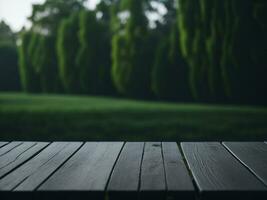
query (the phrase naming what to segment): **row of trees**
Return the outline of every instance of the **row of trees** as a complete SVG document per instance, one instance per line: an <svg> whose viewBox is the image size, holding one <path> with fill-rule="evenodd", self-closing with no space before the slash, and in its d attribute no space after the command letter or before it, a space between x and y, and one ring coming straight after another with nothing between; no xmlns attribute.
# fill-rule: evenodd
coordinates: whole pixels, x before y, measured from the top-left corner
<svg viewBox="0 0 267 200"><path fill-rule="evenodd" d="M111 62L111 34L108 21L105 15L98 19L96 14L103 11L108 12L106 7L111 3L107 1L100 3L95 11L89 11L84 8L84 0L70 0L66 1L56 0L47 0L44 4L33 5L33 11L32 15L29 19L31 20L33 25L31 29L22 32L20 51L20 67L23 89L28 92L72 93L93 94L114 94L114 89L112 83L110 74ZM102 13L108 16L109 13Z"/></svg>
<svg viewBox="0 0 267 200"><path fill-rule="evenodd" d="M86 10L84 6L85 0L47 0L44 4L33 6L33 12L30 18L33 25L31 29L23 31L20 42L19 50L21 81L24 90L30 92L57 92L102 95L122 95L135 98L157 98L166 100L245 103L266 103L267 98L265 94L267 83L265 78L266 64L266 25L267 3L263 0L227 0L223 1L201 0L101 0L95 10ZM157 15L157 20L153 20L148 16ZM161 8L166 10L163 14Z"/></svg>
<svg viewBox="0 0 267 200"><path fill-rule="evenodd" d="M32 14L29 18L33 25L31 29L22 31L19 49L19 60L22 88L28 92L43 92L52 93L63 92L63 80L60 79L60 63L64 64L59 57L57 51L56 44L59 43L59 39L58 35L59 29L58 27L62 24L64 20L70 17L72 13L79 12L83 7L83 0L70 0L66 1L58 0L56 1L52 0L48 0L43 4L34 4ZM67 45L73 41L65 41ZM72 47L67 49L72 51Z"/></svg>
<svg viewBox="0 0 267 200"><path fill-rule="evenodd" d="M222 101L227 101L238 103L255 103L266 104L267 100L266 92L267 88L266 69L267 65L267 1L261 0L226 0L222 1L206 0L180 0L180 7L178 15L178 20L182 54L185 58L190 68L189 73L190 85L192 93L195 99L199 100Z"/></svg>
<svg viewBox="0 0 267 200"><path fill-rule="evenodd" d="M136 98L152 98L154 94L161 98L174 99L179 92L170 84L174 83L178 76L175 64L170 63L170 69L165 70L164 65L159 64L166 61L175 62L180 60L178 50L178 40L177 30L175 1L135 0L102 0L93 11L89 11L84 8L84 0L57 1L47 0L43 5L33 5L33 13L30 19L33 25L31 29L23 32L21 39L20 51L20 67L23 87L26 92L60 92L105 95L120 94ZM154 27L150 27L147 15L152 13L161 17L162 22L156 21ZM155 61L157 52L162 46L166 55ZM169 11L162 15L157 10L160 5ZM168 76L169 70L174 70L173 77L169 80ZM163 80L160 76L162 71L166 71Z"/></svg>

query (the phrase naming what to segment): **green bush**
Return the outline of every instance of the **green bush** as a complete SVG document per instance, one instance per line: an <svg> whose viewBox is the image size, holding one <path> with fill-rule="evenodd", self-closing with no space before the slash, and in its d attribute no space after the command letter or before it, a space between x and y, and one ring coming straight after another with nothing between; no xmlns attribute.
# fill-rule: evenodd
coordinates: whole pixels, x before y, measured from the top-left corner
<svg viewBox="0 0 267 200"><path fill-rule="evenodd" d="M153 56L150 50L151 41L149 37L149 33L147 27L147 20L144 14L143 4L143 0L125 0L123 5L124 10L129 12L129 17L123 29L113 36L112 43L112 77L117 90L122 94L130 97L141 98L139 97L145 98L151 96L151 90L150 86L151 78L151 69L153 60Z"/></svg>
<svg viewBox="0 0 267 200"><path fill-rule="evenodd" d="M15 91L20 90L20 84L18 68L18 55L17 50L15 46L14 47L10 45L0 45L0 72L1 70L0 77L0 91L11 91L9 90Z"/></svg>
<svg viewBox="0 0 267 200"><path fill-rule="evenodd" d="M79 65L78 67L76 63L76 58L78 53L79 47L79 40L78 36L79 30L79 15L78 13L74 13L68 18L63 20L59 28L57 39L57 51L59 70L59 75L61 79L64 88L67 93L80 93L80 83L79 79L80 71Z"/></svg>
<svg viewBox="0 0 267 200"><path fill-rule="evenodd" d="M264 91L267 89L267 84L265 76L266 56L266 41L267 37L266 32L266 20L265 16L267 11L267 2L259 0L237 0L233 1L229 0L222 1L202 0L179 0L179 11L178 18L182 53L190 67L190 80L191 90L195 98L199 100L217 102L252 103L258 103L262 104L266 102L267 98Z"/></svg>
<svg viewBox="0 0 267 200"><path fill-rule="evenodd" d="M41 39L39 46L40 51L39 52L38 59L36 64L38 68L38 72L40 75L41 87L43 92L48 93L55 93L60 92L62 91L62 87L60 81L58 71L57 59L56 54L56 47L55 42L56 44L56 39L55 37L51 35L46 35L48 36L42 36Z"/></svg>
<svg viewBox="0 0 267 200"><path fill-rule="evenodd" d="M32 42L33 33L31 31L27 31L27 32L22 33L21 39L21 43L19 47L19 67L21 83L22 87L25 92L39 92L41 91L40 84L40 78L33 65L31 52L32 54L33 52L34 51L30 51L30 45Z"/></svg>
<svg viewBox="0 0 267 200"><path fill-rule="evenodd" d="M189 100L190 94L188 85L188 67L185 63L183 59L180 55L179 41L178 37L179 35L177 26L174 24L171 31L169 35L166 39L162 41L158 48L156 56L155 63L154 67L152 71L152 88L157 97L161 99L170 100L174 100L185 101Z"/></svg>
<svg viewBox="0 0 267 200"><path fill-rule="evenodd" d="M109 24L104 21L104 20L96 18L96 11L82 11L80 15L80 26L79 35L80 47L76 63L79 69L79 77L82 92L88 94L98 94L102 95L114 93L113 85L111 79L111 34L109 28Z"/></svg>

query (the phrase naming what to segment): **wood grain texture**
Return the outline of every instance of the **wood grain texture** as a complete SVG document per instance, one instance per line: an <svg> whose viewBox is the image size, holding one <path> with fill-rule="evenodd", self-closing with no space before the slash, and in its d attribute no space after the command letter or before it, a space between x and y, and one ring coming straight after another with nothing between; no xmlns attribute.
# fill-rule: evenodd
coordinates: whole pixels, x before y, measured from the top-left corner
<svg viewBox="0 0 267 200"><path fill-rule="evenodd" d="M193 184L193 183L190 177L189 172L186 168L183 158L177 145L175 142L163 142L162 145L164 163L165 169L167 188L167 194L170 198L170 196L175 199L181 198L186 199L194 199L195 194L195 190Z"/></svg>
<svg viewBox="0 0 267 200"><path fill-rule="evenodd" d="M6 191L10 190L21 191L33 191L52 173L68 158L80 147L82 143L78 143L72 142L74 143L64 142L54 142L47 147L41 152L33 158L26 163L15 170L0 180L0 186L1 190L6 190Z"/></svg>
<svg viewBox="0 0 267 200"><path fill-rule="evenodd" d="M13 142L9 144L0 149L0 177L2 177L17 167L25 162L49 144L45 142L25 142L21 143Z"/></svg>
<svg viewBox="0 0 267 200"><path fill-rule="evenodd" d="M0 149L0 157L1 157L12 150L13 149L22 144L22 142L12 142L7 145L1 148Z"/></svg>
<svg viewBox="0 0 267 200"><path fill-rule="evenodd" d="M71 200L76 198L83 199L106 199L105 193L110 200L129 199L163 199L177 199L230 200L240 199L245 200L267 199L266 172L266 152L267 144L258 142L225 142L221 144L217 142L189 142L181 143L182 153L180 151L177 144L173 142L128 142L123 147L123 142L89 142L84 144L77 142L57 142L51 143L27 142L16 142L4 143L0 142L0 162L0 174L3 173L0 179L0 199L48 199L53 200L64 199ZM191 180L193 178L198 190L195 190ZM190 176L185 164L189 166L192 177ZM187 163L182 159L184 155Z"/></svg>
<svg viewBox="0 0 267 200"><path fill-rule="evenodd" d="M96 192L103 192L107 183L109 177L118 155L123 145L123 142L87 142L55 173L37 190L42 191L73 191Z"/></svg>
<svg viewBox="0 0 267 200"><path fill-rule="evenodd" d="M143 151L144 147L144 142L127 142L124 146L122 151L116 164L112 173L107 189L110 199L137 199L138 196L140 171Z"/></svg>
<svg viewBox="0 0 267 200"><path fill-rule="evenodd" d="M163 199L165 198L166 186L164 167L162 154L161 143L159 142L146 142L145 145L143 159L141 169L141 176L140 185L141 199L146 199L150 198Z"/></svg>
<svg viewBox="0 0 267 200"><path fill-rule="evenodd" d="M261 142L224 142L223 144L234 156L254 173L267 187L267 146L265 143Z"/></svg>
<svg viewBox="0 0 267 200"><path fill-rule="evenodd" d="M109 191L138 191L139 177L142 157L144 144L143 142L127 142L124 146L124 147L115 166L110 179L107 189Z"/></svg>
<svg viewBox="0 0 267 200"><path fill-rule="evenodd" d="M7 142L0 142L0 147L4 146L5 145L9 143Z"/></svg>
<svg viewBox="0 0 267 200"><path fill-rule="evenodd" d="M262 198L266 196L266 187L251 173L237 160L218 142L202 142L192 143L188 142L186 143L181 143L181 146L186 159L193 176L203 199L223 199L227 198L229 199L240 198L247 199Z"/></svg>

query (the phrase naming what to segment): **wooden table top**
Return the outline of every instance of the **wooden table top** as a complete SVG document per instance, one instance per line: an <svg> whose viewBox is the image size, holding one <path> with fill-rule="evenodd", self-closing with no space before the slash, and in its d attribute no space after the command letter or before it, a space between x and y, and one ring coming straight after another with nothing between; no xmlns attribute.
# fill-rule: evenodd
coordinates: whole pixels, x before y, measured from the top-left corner
<svg viewBox="0 0 267 200"><path fill-rule="evenodd" d="M66 199L128 199L226 199L267 199L267 144L263 142L183 142L179 143L173 142L29 142L13 141L11 142L0 142L0 199Z"/></svg>

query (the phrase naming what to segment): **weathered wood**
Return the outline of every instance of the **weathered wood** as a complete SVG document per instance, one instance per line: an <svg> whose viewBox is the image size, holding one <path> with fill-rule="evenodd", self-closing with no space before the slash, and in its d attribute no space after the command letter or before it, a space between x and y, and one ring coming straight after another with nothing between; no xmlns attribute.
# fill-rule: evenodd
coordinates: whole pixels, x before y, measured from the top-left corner
<svg viewBox="0 0 267 200"><path fill-rule="evenodd" d="M253 172L267 187L267 146L265 143L261 142L223 142L224 146L241 162Z"/></svg>
<svg viewBox="0 0 267 200"><path fill-rule="evenodd" d="M0 142L0 147L4 146L5 145L9 143L7 142Z"/></svg>
<svg viewBox="0 0 267 200"><path fill-rule="evenodd" d="M0 189L8 191L10 190L21 191L32 191L36 188L67 159L80 147L82 143L55 142L47 147L41 152L29 161L23 165L0 180Z"/></svg>
<svg viewBox="0 0 267 200"><path fill-rule="evenodd" d="M165 199L166 185L164 167L163 162L161 144L160 142L147 142L146 141L141 169L140 191L142 193L140 194L142 199L146 199L150 198L157 199Z"/></svg>
<svg viewBox="0 0 267 200"><path fill-rule="evenodd" d="M182 150L198 190L195 190L181 153L176 143L172 142L129 142L123 146L123 142L89 142L84 144L77 142L56 142L52 143L26 142L14 142L6 143L0 142L0 174L3 173L0 179L0 199L7 199L73 199L104 199L106 193L110 200L117 199L165 199L194 199L198 192L197 198L204 199L228 200L237 199L267 199L266 173L267 153L267 144L256 142L224 142L223 145L217 142L199 143L182 143Z"/></svg>
<svg viewBox="0 0 267 200"><path fill-rule="evenodd" d="M0 149L0 177L4 176L11 171L22 164L29 159L48 145L48 143L42 142L23 142L22 144L18 143L11 143L7 145ZM10 149L7 151L3 151L7 149ZM11 146L12 144L12 148L8 148Z"/></svg>
<svg viewBox="0 0 267 200"><path fill-rule="evenodd" d="M163 156L166 178L168 196L173 198L174 199L194 199L195 194L195 190L191 179L188 170L187 170L181 154L176 143L174 142L163 142L162 144Z"/></svg>
<svg viewBox="0 0 267 200"><path fill-rule="evenodd" d="M98 198L102 199L104 195L105 187L109 178L111 172L117 158L123 145L123 142L89 142L84 144L79 151L74 154L71 158L40 187L37 191L70 191L68 192L60 193L61 198L70 198L77 197L75 191L78 192L80 191L84 198L92 198L96 199ZM46 194L49 195L49 192Z"/></svg>
<svg viewBox="0 0 267 200"><path fill-rule="evenodd" d="M7 145L1 148L0 149L0 157L9 152L13 149L22 144L22 142L12 142Z"/></svg>
<svg viewBox="0 0 267 200"><path fill-rule="evenodd" d="M192 143L182 143L181 146L190 169L203 199L234 199L238 198L245 199L249 199L262 198L266 196L266 187L223 147L220 143L216 142L204 142Z"/></svg>
<svg viewBox="0 0 267 200"><path fill-rule="evenodd" d="M138 191L140 172L144 143L142 142L127 142L124 146L122 151L116 164L113 171L107 188L108 194L110 199L137 199L138 195Z"/></svg>

